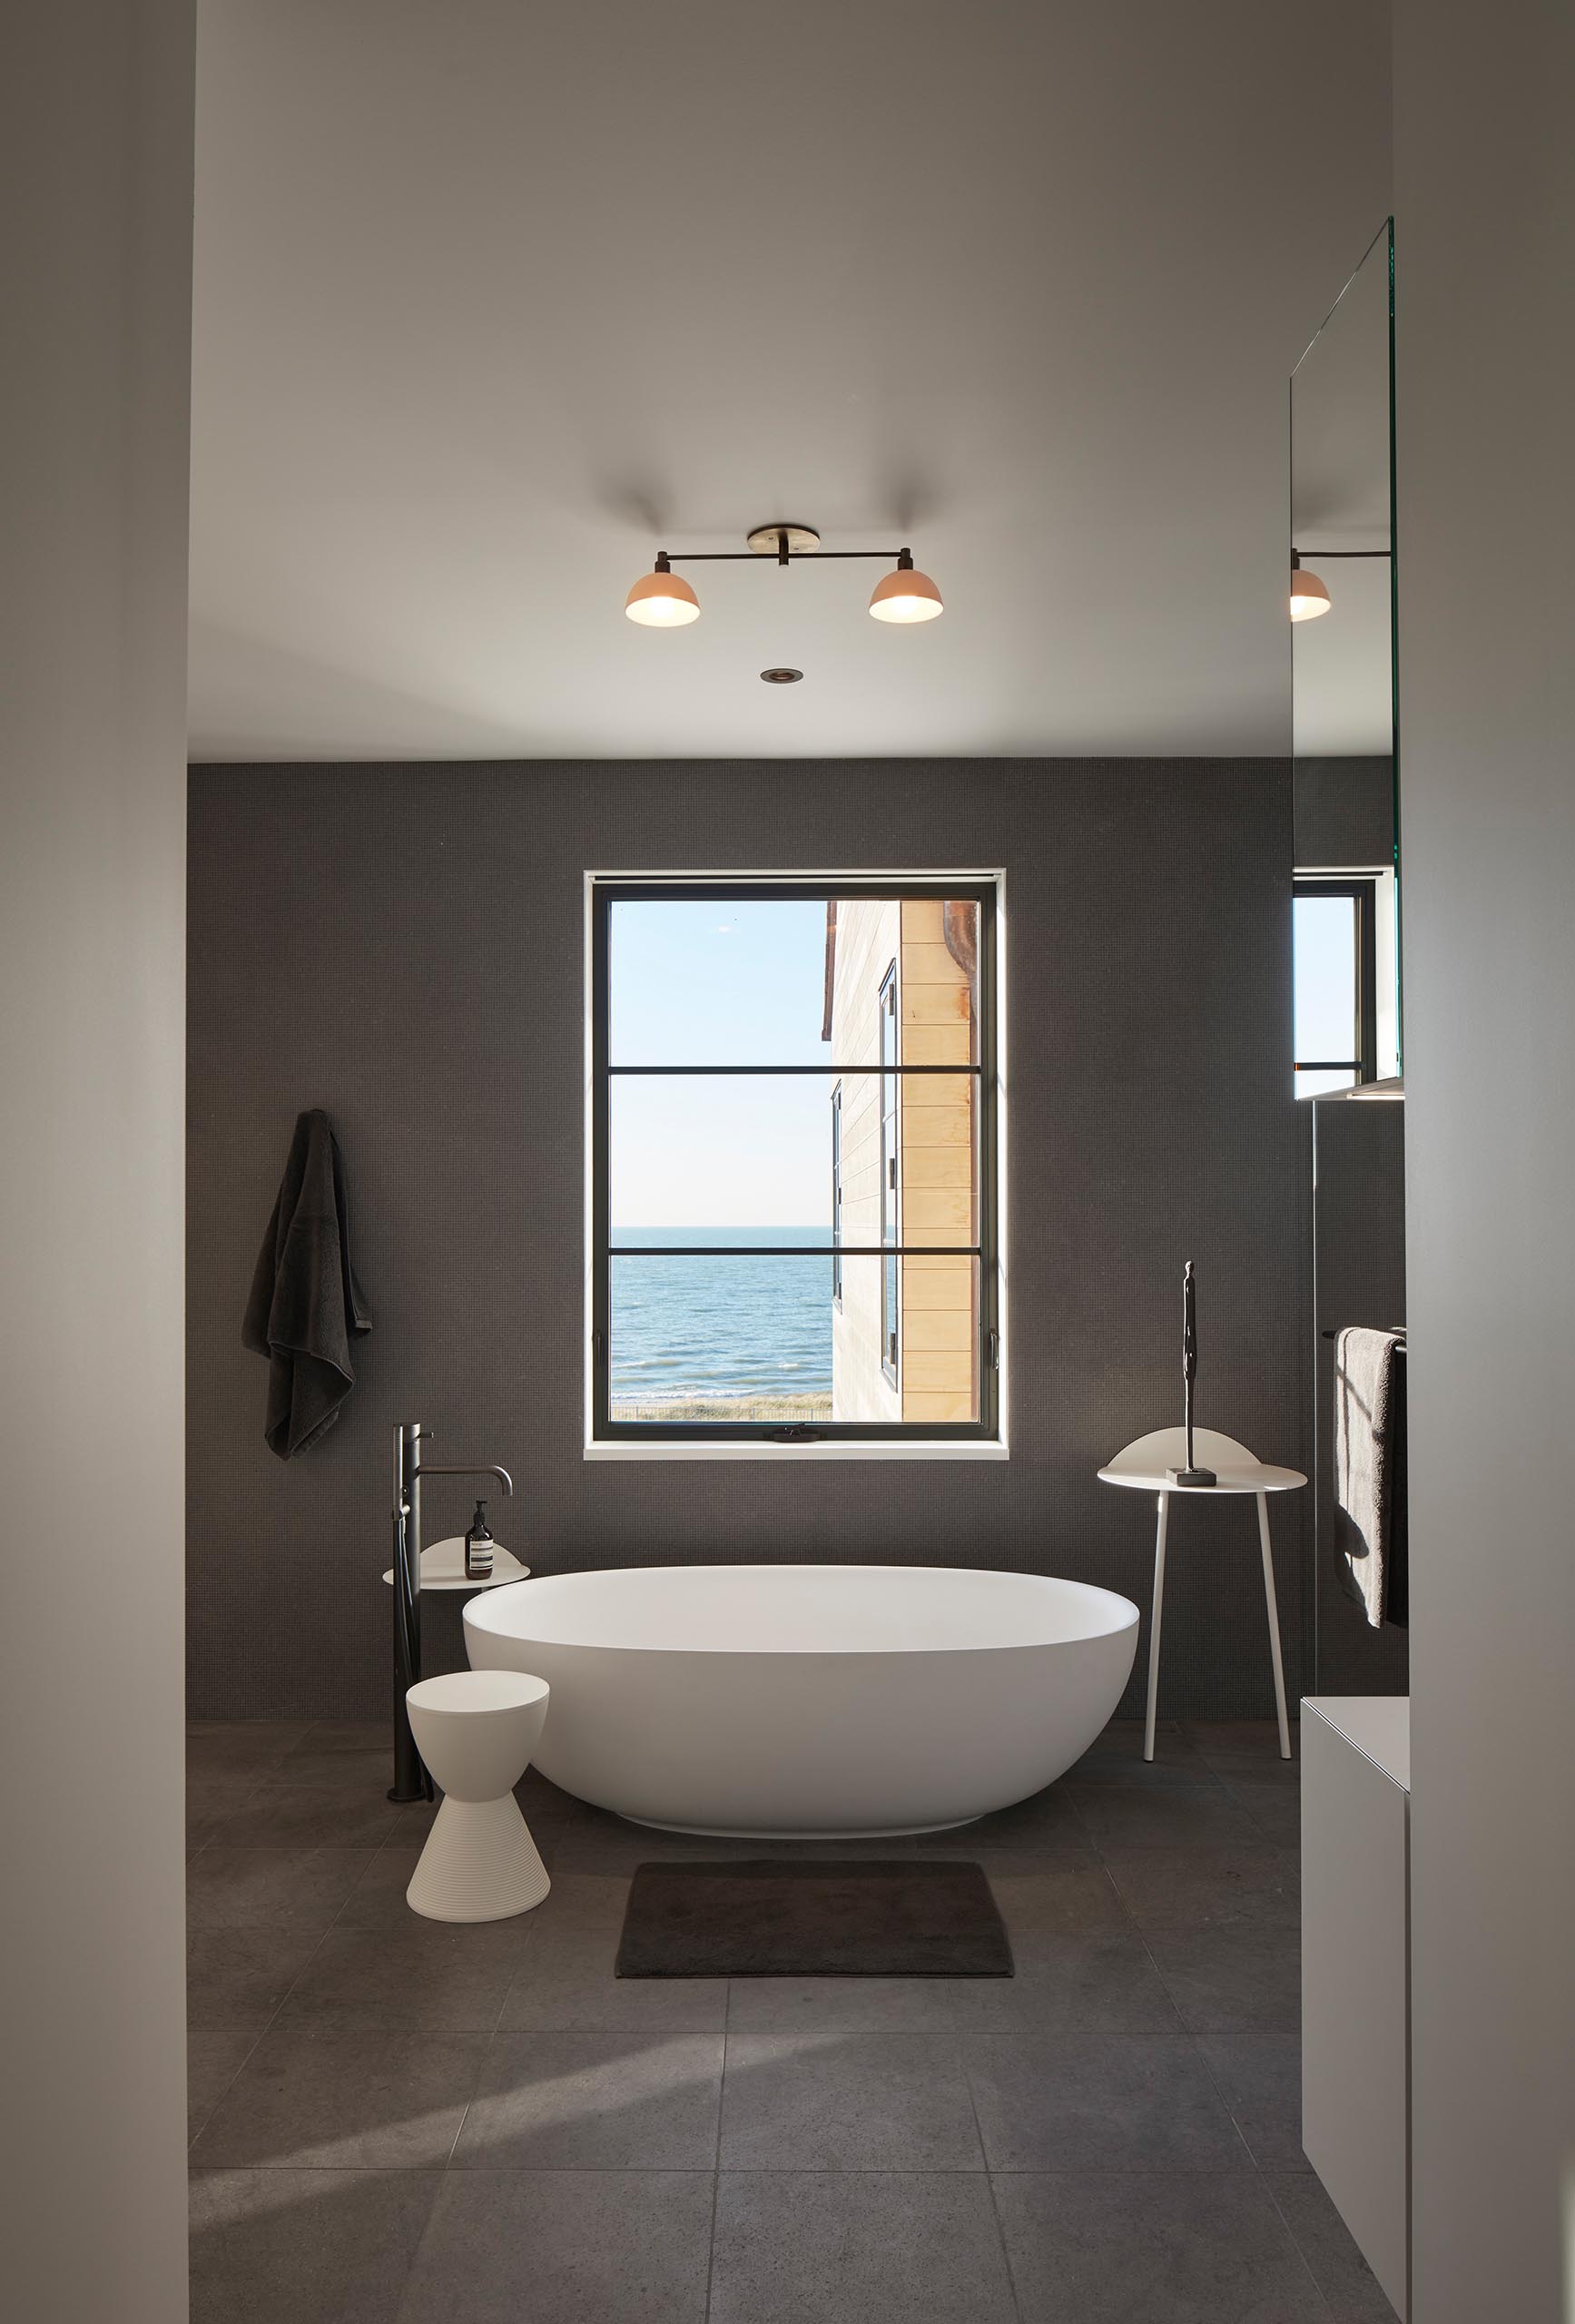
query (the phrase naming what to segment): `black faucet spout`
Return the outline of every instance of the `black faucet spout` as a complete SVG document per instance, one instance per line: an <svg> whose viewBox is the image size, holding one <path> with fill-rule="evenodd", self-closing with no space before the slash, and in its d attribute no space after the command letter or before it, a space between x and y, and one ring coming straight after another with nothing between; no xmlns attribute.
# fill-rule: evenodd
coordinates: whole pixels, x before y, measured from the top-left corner
<svg viewBox="0 0 1575 2324"><path fill-rule="evenodd" d="M471 1476L490 1475L498 1481L506 1496L512 1496L514 1489L509 1472L497 1464L465 1464L458 1465L420 1463L411 1473L411 1483L426 1476L449 1475L454 1476Z"/></svg>

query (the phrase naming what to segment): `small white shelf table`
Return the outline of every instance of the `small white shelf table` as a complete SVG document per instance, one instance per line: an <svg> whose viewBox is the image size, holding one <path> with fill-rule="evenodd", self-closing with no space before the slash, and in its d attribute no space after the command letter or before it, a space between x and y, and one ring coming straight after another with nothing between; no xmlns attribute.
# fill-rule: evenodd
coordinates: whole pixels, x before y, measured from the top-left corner
<svg viewBox="0 0 1575 2324"><path fill-rule="evenodd" d="M1198 1428L1193 1432L1197 1463L1216 1472L1215 1486L1181 1486L1167 1475L1169 1468L1184 1466L1186 1451L1185 1429L1174 1427L1153 1432L1131 1443L1097 1472L1101 1482L1157 1494L1157 1516L1144 1752L1146 1761L1154 1758L1167 1522L1171 1498L1179 1495L1205 1500L1251 1493L1256 1501L1265 1599L1282 1758L1291 1758L1288 1719L1267 1504L1269 1493L1301 1489L1308 1481L1302 1472L1261 1462L1245 1446L1217 1432Z"/></svg>
<svg viewBox="0 0 1575 2324"><path fill-rule="evenodd" d="M422 1551L419 1582L422 1592L434 1591L485 1590L529 1577L531 1570L501 1547L495 1546L492 1576L481 1581L464 1573L464 1537L448 1537ZM381 1576L384 1584L392 1586L393 1571L390 1567Z"/></svg>

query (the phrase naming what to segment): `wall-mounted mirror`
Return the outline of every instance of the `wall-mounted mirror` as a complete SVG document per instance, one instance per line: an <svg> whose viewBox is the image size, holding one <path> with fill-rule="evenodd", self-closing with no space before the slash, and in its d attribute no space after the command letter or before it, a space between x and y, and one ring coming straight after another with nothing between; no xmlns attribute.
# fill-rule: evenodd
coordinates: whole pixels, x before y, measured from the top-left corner
<svg viewBox="0 0 1575 2324"><path fill-rule="evenodd" d="M1399 1076L1401 1062L1399 838L1395 704L1393 463L1393 240L1386 222L1307 348L1291 379L1291 591L1296 870L1295 1092L1304 1098Z"/></svg>
<svg viewBox="0 0 1575 2324"><path fill-rule="evenodd" d="M1393 516L1393 235L1386 222L1312 340L1291 379L1291 590L1294 773L1294 1085L1311 1118L1316 1551L1305 1610L1314 1687L1331 1693L1403 1693L1409 1679L1403 1589L1394 1590L1381 1623L1372 1621L1347 1571L1350 1520L1341 1510L1334 1440L1336 1379L1337 1334L1346 1326L1402 1327L1404 1315L1404 1105L1370 1101L1401 1095L1400 836L1395 699L1395 543ZM1404 1541L1403 1498L1396 1512L1396 1572Z"/></svg>

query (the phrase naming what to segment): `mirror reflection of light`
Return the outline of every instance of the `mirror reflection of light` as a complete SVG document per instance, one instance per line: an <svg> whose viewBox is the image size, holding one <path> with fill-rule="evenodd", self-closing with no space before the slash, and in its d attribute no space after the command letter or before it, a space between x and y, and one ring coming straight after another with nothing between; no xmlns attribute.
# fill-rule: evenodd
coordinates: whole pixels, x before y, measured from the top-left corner
<svg viewBox="0 0 1575 2324"><path fill-rule="evenodd" d="M1316 618L1331 610L1331 600L1327 587L1317 575L1294 562L1289 593L1289 616L1294 623Z"/></svg>

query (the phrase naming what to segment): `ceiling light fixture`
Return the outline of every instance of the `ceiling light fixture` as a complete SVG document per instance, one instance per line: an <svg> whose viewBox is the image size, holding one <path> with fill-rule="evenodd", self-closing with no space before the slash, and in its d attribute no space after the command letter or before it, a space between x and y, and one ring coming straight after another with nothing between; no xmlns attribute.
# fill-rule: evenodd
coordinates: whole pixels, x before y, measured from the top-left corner
<svg viewBox="0 0 1575 2324"><path fill-rule="evenodd" d="M933 580L915 569L911 549L822 551L818 531L807 527L778 523L753 528L746 537L747 549L734 552L658 552L654 572L638 579L626 596L625 611L630 619L647 626L672 627L694 621L700 614L699 601L692 586L671 569L675 554L680 561L744 561L768 556L781 567L814 555L832 559L895 561L895 570L878 584L868 607L873 617L891 624L930 621L943 611L943 602Z"/></svg>
<svg viewBox="0 0 1575 2324"><path fill-rule="evenodd" d="M880 580L870 599L869 613L877 619L891 624L926 622L940 615L944 608L939 590L930 576L915 569L911 553L905 547L900 554L897 570Z"/></svg>
<svg viewBox="0 0 1575 2324"><path fill-rule="evenodd" d="M1330 611L1331 600L1327 587L1317 575L1303 568L1298 552L1293 551L1289 601L1289 617L1294 624L1319 617Z"/></svg>
<svg viewBox="0 0 1575 2324"><path fill-rule="evenodd" d="M802 681L803 675L802 671L790 666L778 665L766 668L760 673L761 680L773 685L785 685Z"/></svg>
<svg viewBox="0 0 1575 2324"><path fill-rule="evenodd" d="M627 617L641 625L664 628L684 625L699 618L700 605L693 587L681 576L672 573L665 552L659 555L653 573L643 576L630 588L625 608Z"/></svg>
<svg viewBox="0 0 1575 2324"><path fill-rule="evenodd" d="M1293 547L1291 558L1291 579L1289 599L1289 616L1293 623L1317 618L1330 610L1332 602L1327 586L1317 575L1302 567L1301 553ZM1308 552L1321 558L1378 559L1390 557L1390 548L1372 549L1326 549Z"/></svg>

